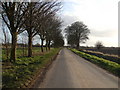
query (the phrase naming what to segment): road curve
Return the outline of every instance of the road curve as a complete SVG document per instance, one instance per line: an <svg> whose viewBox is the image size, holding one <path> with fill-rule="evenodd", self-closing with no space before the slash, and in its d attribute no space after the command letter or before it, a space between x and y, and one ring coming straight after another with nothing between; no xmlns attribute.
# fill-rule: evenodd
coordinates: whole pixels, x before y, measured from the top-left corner
<svg viewBox="0 0 120 90"><path fill-rule="evenodd" d="M41 84L40 83L39 88L118 88L118 78L114 76L106 71L102 69L88 61L80 57L69 50L65 48L63 49L62 49L56 59L53 63L52 65L46 74L45 78Z"/></svg>

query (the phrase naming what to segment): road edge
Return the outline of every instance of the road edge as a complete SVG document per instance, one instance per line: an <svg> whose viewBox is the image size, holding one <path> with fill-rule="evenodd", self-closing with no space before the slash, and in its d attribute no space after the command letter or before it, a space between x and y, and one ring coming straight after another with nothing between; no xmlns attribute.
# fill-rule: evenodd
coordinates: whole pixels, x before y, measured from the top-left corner
<svg viewBox="0 0 120 90"><path fill-rule="evenodd" d="M43 81L45 77L46 73L52 64L55 59L56 59L62 48L51 58L50 57L50 62L44 67L40 69L32 79L28 86L24 87L27 88L35 88L39 86Z"/></svg>

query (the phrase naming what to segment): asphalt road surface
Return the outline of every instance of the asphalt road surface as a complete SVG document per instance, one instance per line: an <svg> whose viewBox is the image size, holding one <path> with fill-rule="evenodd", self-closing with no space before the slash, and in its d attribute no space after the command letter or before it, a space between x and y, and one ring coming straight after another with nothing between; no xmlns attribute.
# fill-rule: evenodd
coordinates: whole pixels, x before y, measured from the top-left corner
<svg viewBox="0 0 120 90"><path fill-rule="evenodd" d="M53 63L52 65L46 74L45 78L41 84L40 83L39 88L118 88L118 78L104 70L95 65L88 61L80 57L69 50L65 48L63 49L62 49L56 59Z"/></svg>

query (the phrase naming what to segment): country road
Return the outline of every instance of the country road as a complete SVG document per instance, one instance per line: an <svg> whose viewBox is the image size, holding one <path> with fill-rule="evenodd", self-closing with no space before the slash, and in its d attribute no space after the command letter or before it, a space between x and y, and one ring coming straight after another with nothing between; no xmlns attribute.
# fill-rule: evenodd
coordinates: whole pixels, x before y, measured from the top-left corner
<svg viewBox="0 0 120 90"><path fill-rule="evenodd" d="M69 50L65 48L63 49L62 49L56 59L53 63L50 68L46 74L45 78L41 84L40 83L39 88L118 88L118 78L114 76L106 71L91 63L75 54Z"/></svg>

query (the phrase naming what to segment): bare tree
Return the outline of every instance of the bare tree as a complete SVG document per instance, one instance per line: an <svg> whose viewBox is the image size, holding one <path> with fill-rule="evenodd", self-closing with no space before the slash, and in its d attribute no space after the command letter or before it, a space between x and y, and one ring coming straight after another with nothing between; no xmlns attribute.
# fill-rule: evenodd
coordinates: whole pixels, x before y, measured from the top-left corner
<svg viewBox="0 0 120 90"><path fill-rule="evenodd" d="M26 20L24 24L24 27L28 34L28 57L31 57L32 55L32 41L33 37L38 33L34 30L36 29L35 24L35 19L37 16L36 17L37 9L35 8L36 6L36 2L30 2L28 6L28 10L26 16L25 15L25 20Z"/></svg>
<svg viewBox="0 0 120 90"><path fill-rule="evenodd" d="M101 41L97 41L95 45L95 46L99 51L103 46L103 45Z"/></svg>
<svg viewBox="0 0 120 90"><path fill-rule="evenodd" d="M40 37L41 41L41 50L43 53L43 43L46 38L46 34L47 28L48 26L46 25L50 22L49 19L50 18L55 16L57 11L61 8L60 5L61 7L61 3L56 1L51 1L53 2L47 2L47 5L44 6L41 12L39 12L37 18L38 16L37 20L37 24L36 24L38 27L37 31ZM52 26L52 23L51 24Z"/></svg>
<svg viewBox="0 0 120 90"><path fill-rule="evenodd" d="M58 7L60 3L59 3L55 0L50 2L42 0L38 1L40 2L30 2L29 5L26 17L25 16L26 21L24 25L26 30L27 30L28 34L28 56L31 57L32 55L32 41L33 37L37 35L38 33L41 39L41 49L43 53L43 43L45 39L45 28L43 30L43 27L45 27L46 19L49 18L47 17L53 14L55 14L55 12L59 9L55 7Z"/></svg>
<svg viewBox="0 0 120 90"><path fill-rule="evenodd" d="M2 17L3 21L4 21L9 29L10 33L11 33L12 39L11 51L10 60L11 62L15 62L16 58L16 49L17 39L17 35L23 31L22 27L24 23L25 19L24 21L24 17L28 8L27 7L27 3L23 2L19 3L21 2L1 2L2 10Z"/></svg>
<svg viewBox="0 0 120 90"><path fill-rule="evenodd" d="M58 17L54 16L55 17L52 17L48 19L48 23L45 25L47 25L46 32L46 48L47 46L50 51L50 46L51 42L55 40L55 38L58 38L54 36L58 35L59 37L59 33L56 32L60 32L59 31L61 27L61 24L62 22Z"/></svg>

